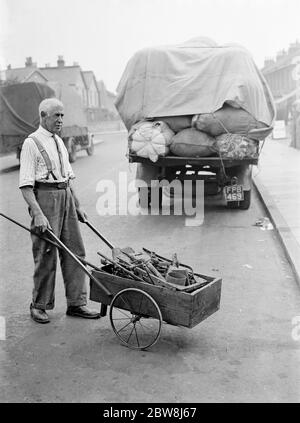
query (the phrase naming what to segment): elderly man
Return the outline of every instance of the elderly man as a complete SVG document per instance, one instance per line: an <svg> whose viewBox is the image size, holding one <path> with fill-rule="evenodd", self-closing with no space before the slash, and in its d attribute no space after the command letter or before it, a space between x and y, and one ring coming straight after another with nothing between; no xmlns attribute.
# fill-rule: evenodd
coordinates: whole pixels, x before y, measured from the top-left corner
<svg viewBox="0 0 300 423"><path fill-rule="evenodd" d="M29 207L29 211L32 218L31 229L43 232L48 228L72 251L80 257L85 258L85 251L77 220L84 221L86 217L85 212L81 209L72 181L75 177L69 162L67 150L59 134L62 128L64 112L63 105L58 99L50 98L42 101L39 107L40 127L24 141L20 159L20 177L19 186L25 200ZM49 318L46 311L54 308L55 295L54 295L57 258L56 248L45 241L32 234L33 254L35 266L33 279L34 283L32 302L30 306L30 313L33 320L40 323L49 323ZM68 254L60 250L59 255L67 302L66 315L92 319L100 317L99 313L90 310L86 307L87 301L87 292L84 272Z"/></svg>

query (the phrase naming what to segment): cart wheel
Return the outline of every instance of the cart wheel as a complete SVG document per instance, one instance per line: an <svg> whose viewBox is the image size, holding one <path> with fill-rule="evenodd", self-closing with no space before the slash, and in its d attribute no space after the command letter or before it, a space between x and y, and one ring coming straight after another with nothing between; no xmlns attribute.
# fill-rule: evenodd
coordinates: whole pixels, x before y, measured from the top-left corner
<svg viewBox="0 0 300 423"><path fill-rule="evenodd" d="M114 332L122 342L130 348L141 350L148 348L156 343L161 332L162 318L161 312L155 300L147 293L139 289L133 288L127 288L117 293L114 297L110 305L110 310L109 315L111 324Z"/></svg>

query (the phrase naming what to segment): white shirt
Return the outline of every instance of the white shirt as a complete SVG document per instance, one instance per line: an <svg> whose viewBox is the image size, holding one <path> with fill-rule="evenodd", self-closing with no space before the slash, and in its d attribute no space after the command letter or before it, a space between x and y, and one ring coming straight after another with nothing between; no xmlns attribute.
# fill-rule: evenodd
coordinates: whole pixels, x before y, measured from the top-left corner
<svg viewBox="0 0 300 423"><path fill-rule="evenodd" d="M21 152L20 160L20 164L19 187L28 186L34 186L35 181L42 182L60 182L75 178L73 171L70 164L67 150L62 139L57 135L55 136L60 148L66 176L63 178L61 174L59 157L56 144L52 133L48 131L41 126L31 135L36 137L44 148L48 154L52 164L52 170L57 179L56 181L51 174L47 180L48 171L46 164L38 148L33 140L29 137L24 141Z"/></svg>

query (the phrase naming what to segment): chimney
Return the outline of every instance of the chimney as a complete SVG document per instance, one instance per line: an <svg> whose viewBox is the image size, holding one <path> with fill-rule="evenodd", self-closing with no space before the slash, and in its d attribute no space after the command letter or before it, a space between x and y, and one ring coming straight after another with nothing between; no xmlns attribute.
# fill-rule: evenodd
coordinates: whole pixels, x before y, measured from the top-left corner
<svg viewBox="0 0 300 423"><path fill-rule="evenodd" d="M32 57L28 57L26 58L25 67L31 67L33 66Z"/></svg>
<svg viewBox="0 0 300 423"><path fill-rule="evenodd" d="M45 66L45 68L50 68L50 63L46 63Z"/></svg>
<svg viewBox="0 0 300 423"><path fill-rule="evenodd" d="M7 70L11 70L11 64L10 64L8 65L7 66Z"/></svg>
<svg viewBox="0 0 300 423"><path fill-rule="evenodd" d="M63 67L65 66L65 62L63 58L64 57L60 55L59 57L58 55L57 66L59 67Z"/></svg>
<svg viewBox="0 0 300 423"><path fill-rule="evenodd" d="M73 64L73 66L79 66L78 62L74 61Z"/></svg>

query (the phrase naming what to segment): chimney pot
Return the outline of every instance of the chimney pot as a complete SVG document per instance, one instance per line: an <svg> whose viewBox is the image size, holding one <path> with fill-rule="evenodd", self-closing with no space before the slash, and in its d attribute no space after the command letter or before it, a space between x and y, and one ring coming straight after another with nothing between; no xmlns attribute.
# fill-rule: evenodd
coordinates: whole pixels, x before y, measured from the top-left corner
<svg viewBox="0 0 300 423"><path fill-rule="evenodd" d="M65 66L65 62L62 55L60 55L58 56L57 65L59 67L63 67Z"/></svg>
<svg viewBox="0 0 300 423"><path fill-rule="evenodd" d="M28 57L26 58L25 67L31 67L33 65L32 58L33 57Z"/></svg>

